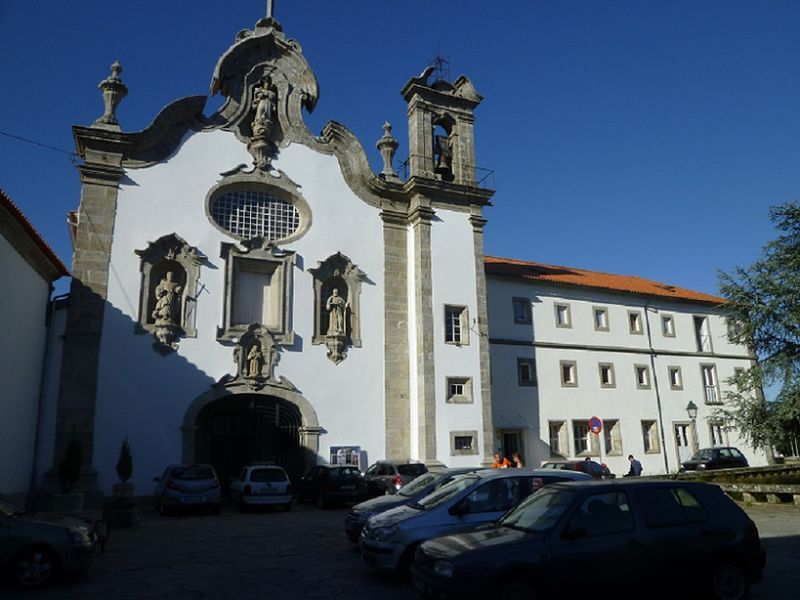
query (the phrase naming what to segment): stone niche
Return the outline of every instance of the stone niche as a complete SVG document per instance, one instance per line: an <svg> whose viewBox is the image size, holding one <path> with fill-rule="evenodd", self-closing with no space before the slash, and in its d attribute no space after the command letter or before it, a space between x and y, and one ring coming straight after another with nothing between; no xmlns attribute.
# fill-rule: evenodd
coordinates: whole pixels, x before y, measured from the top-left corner
<svg viewBox="0 0 800 600"><path fill-rule="evenodd" d="M200 266L205 259L204 255L173 232L149 244L147 248L135 251L140 258L141 277L138 321L135 329L136 333L149 333L155 337L154 348L163 353L168 353L177 349L180 337L196 337L195 321L196 317L197 285L200 273Z"/></svg>
<svg viewBox="0 0 800 600"><path fill-rule="evenodd" d="M361 283L368 280L365 274L347 256L337 253L318 263L318 267L308 270L313 277L314 299L314 333L311 344L327 346L328 352L327 357L337 364L346 358L348 347L361 347L360 314Z"/></svg>

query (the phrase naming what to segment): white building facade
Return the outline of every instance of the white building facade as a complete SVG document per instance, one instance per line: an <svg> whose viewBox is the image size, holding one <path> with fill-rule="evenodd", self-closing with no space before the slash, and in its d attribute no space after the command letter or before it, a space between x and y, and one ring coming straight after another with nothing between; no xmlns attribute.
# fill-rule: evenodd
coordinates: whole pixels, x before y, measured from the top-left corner
<svg viewBox="0 0 800 600"><path fill-rule="evenodd" d="M512 447L523 450L529 465L548 460L592 458L607 464L613 473L624 474L629 470L627 455L635 454L648 474L673 472L700 447L738 445L753 466L766 463L765 455L748 448L720 417L724 394L736 370L750 368L753 359L745 348L729 343L723 299L643 279L507 259L486 257L492 370L493 418L497 438L508 455ZM600 417L604 428L598 435L590 432L591 417Z"/></svg>

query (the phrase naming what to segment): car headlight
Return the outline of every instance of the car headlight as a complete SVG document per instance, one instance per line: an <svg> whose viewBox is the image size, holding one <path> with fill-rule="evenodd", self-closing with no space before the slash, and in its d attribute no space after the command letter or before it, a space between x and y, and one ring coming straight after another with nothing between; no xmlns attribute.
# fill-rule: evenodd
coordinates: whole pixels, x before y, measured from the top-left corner
<svg viewBox="0 0 800 600"><path fill-rule="evenodd" d="M453 563L448 561L440 560L436 560L433 565L433 570L436 575L447 578L453 578Z"/></svg>
<svg viewBox="0 0 800 600"><path fill-rule="evenodd" d="M73 529L68 529L68 535L70 542L74 545L86 545L91 543L91 541L88 530L87 528L77 528Z"/></svg>
<svg viewBox="0 0 800 600"><path fill-rule="evenodd" d="M376 541L387 541L396 534L399 530L398 526L394 525L389 527L380 527L372 529L370 534L372 538Z"/></svg>
<svg viewBox="0 0 800 600"><path fill-rule="evenodd" d="M706 469L706 465L701 463L702 464L698 464L698 470L704 470Z"/></svg>

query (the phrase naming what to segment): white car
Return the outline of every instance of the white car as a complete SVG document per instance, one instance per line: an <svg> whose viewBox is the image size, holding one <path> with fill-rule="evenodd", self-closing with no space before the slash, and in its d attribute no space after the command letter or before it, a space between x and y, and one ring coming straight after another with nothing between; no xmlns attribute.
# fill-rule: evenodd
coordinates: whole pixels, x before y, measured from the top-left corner
<svg viewBox="0 0 800 600"><path fill-rule="evenodd" d="M232 481L230 485L230 492L231 500L238 505L242 511L251 506L261 506L276 505L280 506L286 511L290 511L292 504L292 486L284 469L276 465L257 464L244 466L238 479Z"/></svg>
<svg viewBox="0 0 800 600"><path fill-rule="evenodd" d="M564 481L591 480L590 476L581 472L507 468L479 471L459 476L415 503L391 509L370 518L362 530L359 545L364 560L380 571L393 573L406 570L412 562L416 548L421 542L440 536L464 532L497 520L532 493L544 485Z"/></svg>

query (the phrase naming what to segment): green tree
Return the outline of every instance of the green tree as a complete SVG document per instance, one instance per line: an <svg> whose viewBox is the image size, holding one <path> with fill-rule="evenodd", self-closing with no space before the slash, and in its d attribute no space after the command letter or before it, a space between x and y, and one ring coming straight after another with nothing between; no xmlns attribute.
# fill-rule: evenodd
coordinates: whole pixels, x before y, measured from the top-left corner
<svg viewBox="0 0 800 600"><path fill-rule="evenodd" d="M800 205L796 202L771 207L769 215L780 235L763 248L761 258L746 268L737 268L731 273L720 273L720 292L728 301L726 307L732 319L728 334L730 341L751 347L758 361L754 366L731 380L735 389L725 394L728 405L725 412L728 419L754 447L786 446L791 438L800 434ZM780 387L775 400L765 401L762 391L766 387Z"/></svg>
<svg viewBox="0 0 800 600"><path fill-rule="evenodd" d="M122 444L116 467L116 471L120 480L123 484L130 480L133 470L133 462L129 444L127 438L125 438Z"/></svg>

